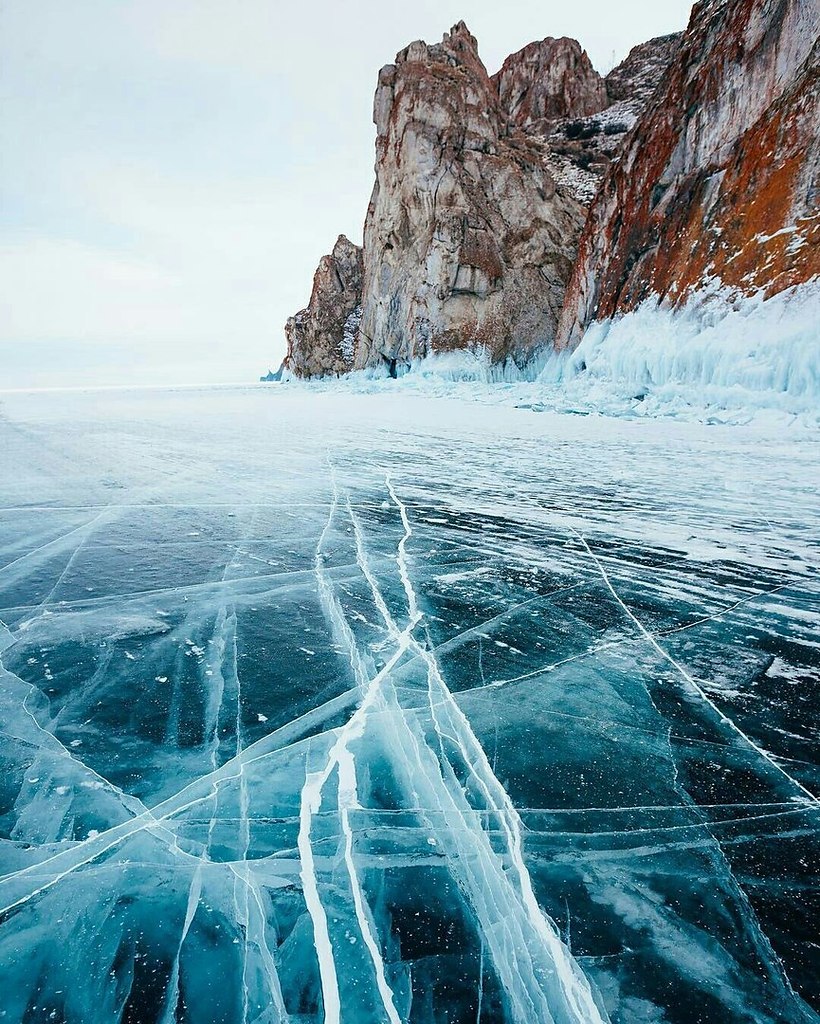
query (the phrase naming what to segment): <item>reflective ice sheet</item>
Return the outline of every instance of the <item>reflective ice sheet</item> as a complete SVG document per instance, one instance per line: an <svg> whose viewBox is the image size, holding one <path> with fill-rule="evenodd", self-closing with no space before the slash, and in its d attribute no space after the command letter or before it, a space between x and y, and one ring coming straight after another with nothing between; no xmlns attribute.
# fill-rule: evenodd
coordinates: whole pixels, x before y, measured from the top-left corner
<svg viewBox="0 0 820 1024"><path fill-rule="evenodd" d="M817 715L820 658L815 439L751 429L558 416L411 397L296 395L274 388L2 396L0 435L6 471L0 485L0 615L2 746L0 993L4 1021L129 1022L596 1022L816 1021Z"/></svg>

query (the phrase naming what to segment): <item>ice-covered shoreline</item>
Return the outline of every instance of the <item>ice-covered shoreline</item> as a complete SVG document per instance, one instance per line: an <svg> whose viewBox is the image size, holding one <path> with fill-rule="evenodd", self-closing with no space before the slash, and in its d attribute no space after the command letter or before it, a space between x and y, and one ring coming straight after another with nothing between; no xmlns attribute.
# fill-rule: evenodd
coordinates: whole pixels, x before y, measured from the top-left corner
<svg viewBox="0 0 820 1024"><path fill-rule="evenodd" d="M396 380L377 370L360 371L341 378L327 378L308 382L291 379L275 386L318 394L327 392L416 394L547 411L639 418L664 417L696 422L733 424L753 422L816 428L820 425L820 281L765 299L757 296L734 302L722 292L703 293L680 310L671 310L652 302L617 320L594 324L574 352L557 353L524 370L510 364L492 365L483 350L435 355L418 362Z"/></svg>
<svg viewBox="0 0 820 1024"><path fill-rule="evenodd" d="M17 394L107 392L120 395L130 392L268 391L272 397L300 396L309 401L326 396L386 396L460 401L501 408L639 420L659 419L708 424L755 424L763 428L817 431L820 426L820 279L766 300L758 296L735 301L722 289L703 290L682 309L670 310L653 301L614 321L593 324L576 350L547 355L522 370L513 363L493 364L484 349L436 354L417 362L395 380L380 368L357 371L341 377L298 379L286 373L282 381L146 385L126 384L80 388L0 390L0 403Z"/></svg>

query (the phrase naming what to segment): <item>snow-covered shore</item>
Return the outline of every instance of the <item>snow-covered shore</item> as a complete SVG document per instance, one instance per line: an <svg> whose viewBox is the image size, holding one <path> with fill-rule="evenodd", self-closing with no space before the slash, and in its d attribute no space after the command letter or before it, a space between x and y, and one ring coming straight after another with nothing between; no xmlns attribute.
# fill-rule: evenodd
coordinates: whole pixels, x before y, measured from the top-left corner
<svg viewBox="0 0 820 1024"><path fill-rule="evenodd" d="M483 351L433 355L417 363L397 380L376 371L362 371L343 378L305 382L289 379L284 386L319 393L338 390L357 393L389 392L470 399L484 403L555 411L635 417L668 417L699 422L745 423L752 420L815 427L820 425L820 283L816 282L771 298L753 297L734 303L716 291L674 311L650 302L618 320L593 325L575 351L553 355L524 371L511 364L493 366Z"/></svg>

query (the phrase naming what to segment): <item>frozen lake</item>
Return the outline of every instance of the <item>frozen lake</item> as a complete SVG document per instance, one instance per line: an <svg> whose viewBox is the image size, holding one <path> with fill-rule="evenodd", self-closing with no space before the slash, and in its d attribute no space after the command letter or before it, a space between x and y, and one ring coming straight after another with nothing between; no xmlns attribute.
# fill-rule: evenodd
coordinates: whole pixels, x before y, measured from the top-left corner
<svg viewBox="0 0 820 1024"><path fill-rule="evenodd" d="M817 907L820 671L818 437L805 432L560 415L412 395L307 394L275 387L0 395L0 710L3 731L0 822L0 1014L3 1024L108 1024L290 1022L294 1024L520 1024L612 1021L621 1024L786 1024L819 1020Z"/></svg>

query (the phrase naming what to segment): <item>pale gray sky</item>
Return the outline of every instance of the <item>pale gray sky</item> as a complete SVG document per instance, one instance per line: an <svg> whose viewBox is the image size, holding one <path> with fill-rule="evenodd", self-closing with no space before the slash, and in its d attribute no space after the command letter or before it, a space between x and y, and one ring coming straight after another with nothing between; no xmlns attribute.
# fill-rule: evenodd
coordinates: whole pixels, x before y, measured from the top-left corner
<svg viewBox="0 0 820 1024"><path fill-rule="evenodd" d="M0 387L253 380L283 357L283 320L306 303L316 263L342 231L358 242L373 178L372 97L378 69L413 38L434 41L460 17L468 22L491 73L511 51L545 35L577 37L603 72L640 41L685 27L690 0L507 0L301 0L0 0Z"/></svg>

